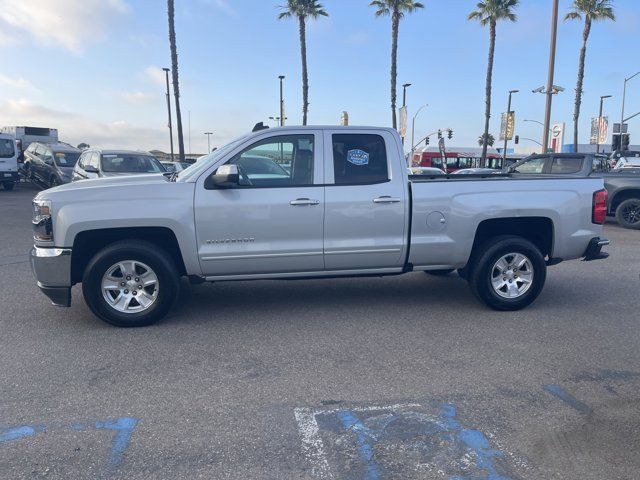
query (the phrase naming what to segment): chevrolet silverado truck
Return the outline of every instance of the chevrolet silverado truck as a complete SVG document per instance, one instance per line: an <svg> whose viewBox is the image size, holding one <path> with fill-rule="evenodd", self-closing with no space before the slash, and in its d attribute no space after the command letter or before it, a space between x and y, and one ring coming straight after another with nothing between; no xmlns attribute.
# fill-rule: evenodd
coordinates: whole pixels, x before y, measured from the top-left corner
<svg viewBox="0 0 640 480"><path fill-rule="evenodd" d="M604 181L604 186L608 193L607 215L614 217L620 226L630 229L640 229L640 168L622 168L611 169L609 160L606 156L590 153L550 153L532 155L508 168L508 172L524 174L535 174L564 175L576 177L602 177Z"/></svg>
<svg viewBox="0 0 640 480"><path fill-rule="evenodd" d="M191 278L192 282L394 275L417 271L443 275L457 269L477 297L496 310L522 309L538 297L546 280L547 266L571 259L592 260L607 257L600 249L609 242L602 235L607 198L601 178L541 178L513 175L409 175L399 134L393 129L366 127L284 127L258 130L227 144L180 173L83 180L41 192L34 198L34 244L30 260L39 287L55 305L70 307L72 286L81 282L84 299L94 314L112 325L129 327L153 324L167 313L176 300L182 275Z"/></svg>

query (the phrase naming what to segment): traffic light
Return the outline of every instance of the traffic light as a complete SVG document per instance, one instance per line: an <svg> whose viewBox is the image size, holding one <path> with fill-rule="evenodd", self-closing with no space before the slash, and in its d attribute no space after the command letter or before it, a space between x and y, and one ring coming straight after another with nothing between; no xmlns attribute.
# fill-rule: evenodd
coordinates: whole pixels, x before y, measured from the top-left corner
<svg viewBox="0 0 640 480"><path fill-rule="evenodd" d="M454 130L450 129L448 131L448 139L452 139L453 135L453 131Z"/></svg>
<svg viewBox="0 0 640 480"><path fill-rule="evenodd" d="M515 144L519 144L519 135L515 135Z"/></svg>
<svg viewBox="0 0 640 480"><path fill-rule="evenodd" d="M428 145L430 144L430 138L427 136L425 140L425 144Z"/></svg>
<svg viewBox="0 0 640 480"><path fill-rule="evenodd" d="M437 135L438 135L438 139L441 139L442 137L442 131L440 130L438 130Z"/></svg>
<svg viewBox="0 0 640 480"><path fill-rule="evenodd" d="M612 151L619 151L621 148L620 134L613 134L612 137Z"/></svg>
<svg viewBox="0 0 640 480"><path fill-rule="evenodd" d="M621 151L625 151L629 150L630 142L630 134L628 133L624 134L623 133L622 139Z"/></svg>

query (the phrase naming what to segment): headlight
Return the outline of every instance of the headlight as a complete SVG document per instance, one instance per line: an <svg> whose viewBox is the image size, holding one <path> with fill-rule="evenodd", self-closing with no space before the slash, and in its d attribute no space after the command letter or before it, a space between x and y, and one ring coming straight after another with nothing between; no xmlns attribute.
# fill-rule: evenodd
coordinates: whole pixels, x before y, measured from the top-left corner
<svg viewBox="0 0 640 480"><path fill-rule="evenodd" d="M53 235L51 213L51 200L36 200L33 201L33 218L32 222L34 233L34 239L38 241L53 241Z"/></svg>

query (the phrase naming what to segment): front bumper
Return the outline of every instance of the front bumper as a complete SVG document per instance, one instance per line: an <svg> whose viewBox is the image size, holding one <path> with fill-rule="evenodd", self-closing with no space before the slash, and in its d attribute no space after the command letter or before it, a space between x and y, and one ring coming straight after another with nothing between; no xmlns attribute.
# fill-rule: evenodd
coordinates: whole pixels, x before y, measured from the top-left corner
<svg viewBox="0 0 640 480"><path fill-rule="evenodd" d="M41 290L51 301L54 305L68 307L71 305L71 256L72 250L63 248L45 248L34 246L30 255L30 261L33 273L37 281L37 285Z"/></svg>
<svg viewBox="0 0 640 480"><path fill-rule="evenodd" d="M605 238L595 237L591 239L591 240L584 254L584 261L589 261L608 258L609 254L601 251L602 247L610 244L610 241Z"/></svg>

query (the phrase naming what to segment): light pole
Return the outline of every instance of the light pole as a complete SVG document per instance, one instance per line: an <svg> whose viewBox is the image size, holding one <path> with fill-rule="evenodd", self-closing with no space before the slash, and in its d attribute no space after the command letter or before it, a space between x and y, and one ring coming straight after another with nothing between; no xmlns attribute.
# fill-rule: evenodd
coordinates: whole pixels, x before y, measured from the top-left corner
<svg viewBox="0 0 640 480"><path fill-rule="evenodd" d="M625 120L629 120L624 118L625 111L626 91L626 87L628 82L632 79L640 74L640 72L638 72L633 75L627 78L625 78L624 82L622 102L622 108L620 128L620 145L622 148L623 132L623 127Z"/></svg>
<svg viewBox="0 0 640 480"><path fill-rule="evenodd" d="M210 141L210 136L213 135L213 132L206 132L203 134L207 135L208 147L208 149L207 153L209 153L211 152Z"/></svg>
<svg viewBox="0 0 640 480"><path fill-rule="evenodd" d="M173 142L172 129L171 108L170 101L169 78L169 74L170 68L162 68L165 73L166 81L166 94L168 113L168 126L170 133L170 156L172 162L174 155Z"/></svg>
<svg viewBox="0 0 640 480"><path fill-rule="evenodd" d="M415 149L415 143L414 145L415 137L415 122L416 118L421 111L425 108L429 106L426 104L421 106L413 117L412 122L411 146L411 147L409 163L409 167L411 167L412 166L413 156Z"/></svg>
<svg viewBox="0 0 640 480"><path fill-rule="evenodd" d="M283 86L283 81L285 78L284 74L279 76L280 84L280 126L284 126L285 125L284 120L285 120L284 109Z"/></svg>
<svg viewBox="0 0 640 480"><path fill-rule="evenodd" d="M600 132L602 128L603 103L604 99L611 98L612 96L610 95L600 96L600 103L598 121L598 130L596 136L596 153L601 153L599 152L600 142L599 144L600 136Z"/></svg>
<svg viewBox="0 0 640 480"><path fill-rule="evenodd" d="M509 93L508 101L507 116L505 125L503 155L503 164L505 164L506 160L508 140L508 128L509 120L511 112L511 108L512 94L520 92L518 90L510 90ZM514 127L515 129L515 122Z"/></svg>
<svg viewBox="0 0 640 480"><path fill-rule="evenodd" d="M546 100L545 115L543 135L543 153L546 153L548 149L549 139L548 133L550 126L554 76L556 48L559 0L553 0L552 15L551 31L548 76L546 90Z"/></svg>
<svg viewBox="0 0 640 480"><path fill-rule="evenodd" d="M403 107L406 107L406 92L407 88L411 86L413 84L409 83L407 83L402 85L403 89Z"/></svg>

